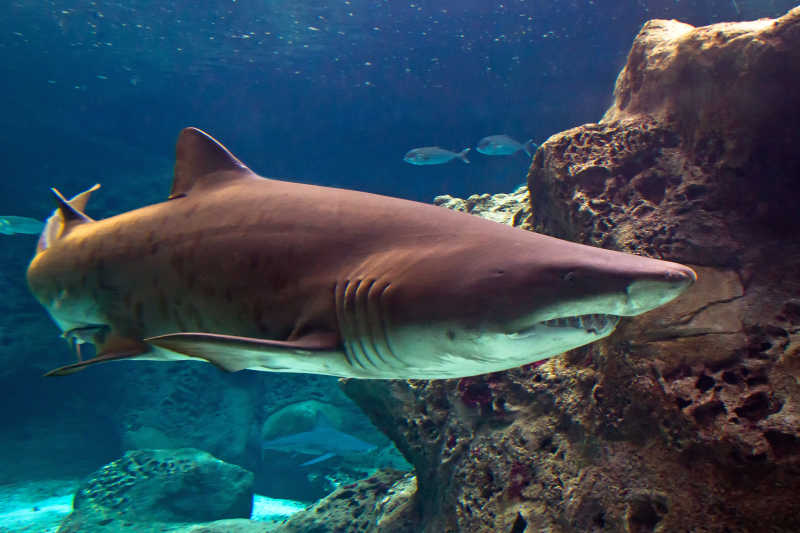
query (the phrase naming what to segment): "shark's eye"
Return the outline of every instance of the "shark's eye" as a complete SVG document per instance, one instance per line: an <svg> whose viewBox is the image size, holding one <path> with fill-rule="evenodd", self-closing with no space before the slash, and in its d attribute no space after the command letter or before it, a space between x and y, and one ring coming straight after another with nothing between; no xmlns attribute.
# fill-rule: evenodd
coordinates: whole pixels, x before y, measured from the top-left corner
<svg viewBox="0 0 800 533"><path fill-rule="evenodd" d="M575 280L575 273L570 271L562 275L562 280L567 282L571 282Z"/></svg>

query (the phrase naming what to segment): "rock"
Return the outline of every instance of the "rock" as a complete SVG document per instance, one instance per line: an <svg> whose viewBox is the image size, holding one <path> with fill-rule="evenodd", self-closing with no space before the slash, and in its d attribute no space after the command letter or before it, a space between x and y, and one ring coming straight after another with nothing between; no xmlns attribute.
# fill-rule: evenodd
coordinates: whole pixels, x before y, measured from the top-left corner
<svg viewBox="0 0 800 533"><path fill-rule="evenodd" d="M446 195L437 196L434 200L433 204L451 209L477 215L502 223L514 226L523 226L531 216L528 190L527 186L522 186L510 194L500 193L493 195L485 194L469 196L466 200Z"/></svg>
<svg viewBox="0 0 800 533"><path fill-rule="evenodd" d="M370 477L348 485L342 486L306 510L296 513L277 529L275 533L332 533L356 531L388 531L402 533L413 533L417 531L413 497L416 491L416 480L414 476L406 472L391 470L380 470Z"/></svg>
<svg viewBox="0 0 800 533"><path fill-rule="evenodd" d="M763 144L770 141L784 147L792 141L776 135L775 128L793 123L791 117L797 117L797 96L786 88L796 87L800 65L800 50L796 47L800 36L800 6L779 19L764 19L748 22L722 23L698 28L672 20L653 20L646 23L633 43L626 65L618 77L614 93L614 103L600 122L608 123L649 116L660 123L668 123L679 134L684 147L703 151L714 159L705 162L736 167L745 165Z"/></svg>
<svg viewBox="0 0 800 533"><path fill-rule="evenodd" d="M544 362L499 373L456 380L391 382L344 380L343 387L417 469L417 531L624 531L787 532L800 530L800 350L800 216L798 129L800 122L800 8L779 19L696 28L670 21L650 21L638 36L617 85L614 104L600 123L581 126L552 136L537 150L528 175L532 209L531 224L540 231L572 240L689 263L698 270L699 282L673 303L637 318L624 320L613 337ZM445 199L441 203L463 208L465 204Z"/></svg>
<svg viewBox="0 0 800 533"><path fill-rule="evenodd" d="M205 452L189 448L173 450L136 450L127 452L123 457L103 467L82 484L74 498L74 510L62 523L58 533L106 531L120 531L122 527L134 531L180 524L235 518L249 518L252 512L253 492L253 475L242 468L219 460Z"/></svg>
<svg viewBox="0 0 800 533"><path fill-rule="evenodd" d="M800 153L786 139L796 139L800 113L800 97L793 82L800 77L800 7L777 20L720 24L698 29L672 21L649 21L643 28L618 79L614 103L599 124L587 125L552 136L538 153L529 172L535 227L568 238L698 265L699 283L673 304L623 324L617 338L632 343L633 366L650 364L667 396L687 417L681 425L692 424L693 442L718 448L721 440L740 461L765 459L782 463L790 449L800 454L800 409L795 386L786 387L797 375L792 362L793 334L800 326L793 303L800 291L785 288L800 283L796 265L800 256L800 220L792 213L800 197L792 176L800 175Z"/></svg>
<svg viewBox="0 0 800 533"><path fill-rule="evenodd" d="M258 426L256 404L258 377L245 374L225 374L210 365L200 363L180 364L158 362L154 363L138 362L109 364L107 372L113 373L114 379L108 384L110 397L122 399L114 411L113 418L117 422L123 450L153 448L176 448L191 447L206 450L223 460L240 464L248 464L248 439ZM126 373L120 373L120 364L137 365Z"/></svg>

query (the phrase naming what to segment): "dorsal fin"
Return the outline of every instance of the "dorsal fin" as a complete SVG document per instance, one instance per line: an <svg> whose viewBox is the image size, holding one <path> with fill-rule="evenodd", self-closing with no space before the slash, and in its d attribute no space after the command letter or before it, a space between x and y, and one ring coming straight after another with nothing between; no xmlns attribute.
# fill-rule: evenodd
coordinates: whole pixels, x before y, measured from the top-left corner
<svg viewBox="0 0 800 533"><path fill-rule="evenodd" d="M47 220L44 229L41 234L37 246L37 252L41 252L46 249L56 240L64 236L73 227L80 224L94 221L83 212L92 193L101 187L98 183L90 188L75 196L70 200L66 200L62 194L55 188L50 188L57 204L57 208Z"/></svg>
<svg viewBox="0 0 800 533"><path fill-rule="evenodd" d="M253 174L250 170L219 142L209 135L201 130L193 127L189 127L182 130L177 141L174 177L169 199L172 199L187 195L191 189L198 185L203 186L217 184L234 179L244 174Z"/></svg>
<svg viewBox="0 0 800 533"><path fill-rule="evenodd" d="M98 183L93 186L85 191L82 192L72 198L68 202L70 206L80 212L84 212L89 199L92 193L99 189L102 186Z"/></svg>
<svg viewBox="0 0 800 533"><path fill-rule="evenodd" d="M53 194L58 207L59 214L64 222L65 226L69 226L76 223L92 222L93 220L83 213L81 209L76 206L81 203L85 205L88 200L88 196L85 200L75 202L75 206L72 205L71 201L66 200L62 194L55 188L50 188ZM91 188L90 190L85 192L91 192Z"/></svg>

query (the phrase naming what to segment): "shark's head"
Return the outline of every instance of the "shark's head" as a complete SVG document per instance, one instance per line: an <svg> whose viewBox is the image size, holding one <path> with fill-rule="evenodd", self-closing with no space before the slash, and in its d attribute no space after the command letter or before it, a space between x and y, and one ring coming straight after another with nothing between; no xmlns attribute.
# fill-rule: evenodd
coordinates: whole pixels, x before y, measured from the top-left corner
<svg viewBox="0 0 800 533"><path fill-rule="evenodd" d="M487 243L477 236L474 245L455 248L437 247L435 253L419 255L400 272L353 281L338 293L340 319L349 355L358 367L405 367L408 374L426 378L453 377L497 371L540 360L592 342L612 334L621 317L641 314L664 304L678 296L697 279L693 270L680 264L591 247L500 226Z"/></svg>

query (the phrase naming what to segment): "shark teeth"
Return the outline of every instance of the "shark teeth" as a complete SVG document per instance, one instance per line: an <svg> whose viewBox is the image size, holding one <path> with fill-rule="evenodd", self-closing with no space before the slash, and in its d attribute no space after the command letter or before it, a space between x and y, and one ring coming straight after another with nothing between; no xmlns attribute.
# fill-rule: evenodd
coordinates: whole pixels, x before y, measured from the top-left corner
<svg viewBox="0 0 800 533"><path fill-rule="evenodd" d="M103 342L110 329L109 326L102 324L92 324L84 326L76 327L62 333L62 337L66 339L71 348L75 351L77 358L79 362L83 361L81 350L81 344L92 344L96 345Z"/></svg>
<svg viewBox="0 0 800 533"><path fill-rule="evenodd" d="M602 314L588 314L586 315L556 318L539 323L547 327L582 329L590 333L600 333L610 327L615 327L619 320L619 316Z"/></svg>

